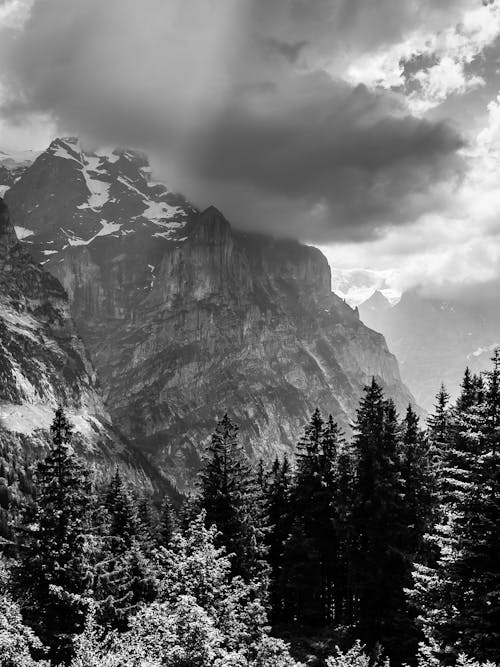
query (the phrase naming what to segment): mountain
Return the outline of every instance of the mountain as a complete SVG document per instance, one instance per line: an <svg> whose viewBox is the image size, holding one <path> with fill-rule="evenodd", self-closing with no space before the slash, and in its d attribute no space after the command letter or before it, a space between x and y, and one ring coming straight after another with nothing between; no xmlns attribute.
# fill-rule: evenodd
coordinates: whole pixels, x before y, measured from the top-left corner
<svg viewBox="0 0 500 667"><path fill-rule="evenodd" d="M402 410L412 398L400 379L396 358L389 353L383 337L367 328L352 309L331 291L331 275L327 260L319 250L294 242L236 231L215 207L200 212L184 198L152 180L146 157L124 149L99 155L83 150L76 139L58 139L40 155L6 194L16 228L35 258L65 286L70 298L72 313L95 366L113 422L144 451L152 462L182 485L189 484L214 424L227 411L240 426L243 440L251 456L269 458L294 446L311 411L318 406L348 429L364 384L376 375Z"/></svg>
<svg viewBox="0 0 500 667"><path fill-rule="evenodd" d="M500 314L497 309L491 309L480 303L465 303L458 300L444 300L425 296L415 289L403 294L401 300L392 307L376 294L359 306L360 317L369 326L382 333L386 338L389 348L398 358L403 379L415 395L417 401L424 409L431 411L441 382L445 383L449 393L455 398L466 366L476 373L488 367L492 351L500 344Z"/></svg>
<svg viewBox="0 0 500 667"><path fill-rule="evenodd" d="M0 442L3 458L9 449L22 450L29 458L47 446L49 428L55 408L59 405L64 406L75 429L75 445L78 451L90 461L98 463L102 474L120 464L127 475L140 483L149 485L149 465L114 429L99 393L94 370L71 318L67 296L60 282L35 262L25 248L18 241L4 201L0 198Z"/></svg>
<svg viewBox="0 0 500 667"><path fill-rule="evenodd" d="M378 291L392 302L398 300L399 294L389 286L388 281L391 275L391 271L376 271L368 269L355 268L349 269L341 269L333 266L332 271L332 289L339 296L344 299L352 306L357 306L365 301L372 295L374 291Z"/></svg>
<svg viewBox="0 0 500 667"><path fill-rule="evenodd" d="M369 319L371 323L369 326L379 331L378 320L380 317L382 320L385 315L392 307L391 303L380 290L375 290L371 296L359 306L360 314L362 309L363 316L362 319L367 324Z"/></svg>

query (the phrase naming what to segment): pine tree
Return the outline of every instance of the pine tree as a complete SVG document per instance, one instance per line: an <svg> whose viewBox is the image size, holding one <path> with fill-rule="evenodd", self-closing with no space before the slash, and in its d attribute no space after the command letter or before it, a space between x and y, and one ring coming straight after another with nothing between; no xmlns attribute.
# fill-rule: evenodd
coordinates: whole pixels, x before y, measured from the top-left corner
<svg viewBox="0 0 500 667"><path fill-rule="evenodd" d="M290 496L291 474L289 461L285 455L283 460L275 459L269 473L266 477L265 492L265 506L269 529L266 538L266 542L268 550L268 561L270 568L270 601L272 613L272 620L275 624L286 620L285 607L285 594L283 588L285 574L284 567L285 544L290 531L291 516L290 511Z"/></svg>
<svg viewBox="0 0 500 667"><path fill-rule="evenodd" d="M418 556L422 556L426 549L425 536L432 525L437 501L437 474L432 462L429 449L429 444L419 426L419 418L410 404L402 424L403 428L401 448L402 473L404 485L404 509L407 531L407 548L414 561Z"/></svg>
<svg viewBox="0 0 500 667"><path fill-rule="evenodd" d="M316 409L304 430L304 434L297 445L297 457L296 469L290 494L290 506L291 518L290 533L286 542L284 571L285 614L288 619L318 625L323 624L322 577L318 566L321 558L318 548L317 531L309 523L312 514L317 515L317 509L314 505L313 496L319 483L318 470L318 461L324 424L320 411Z"/></svg>
<svg viewBox="0 0 500 667"><path fill-rule="evenodd" d="M471 373L469 367L466 367L461 385L461 392L456 404L457 410L467 410L474 405L476 393L474 378Z"/></svg>
<svg viewBox="0 0 500 667"><path fill-rule="evenodd" d="M338 454L344 442L343 437L331 416L325 424L318 409L313 414L297 447L297 466L290 493L290 513L293 518L290 524L290 531L285 550L286 589L285 605L288 615L308 624L325 625L333 622L336 608L340 608L336 587L341 585L339 579L341 538L338 529L340 523L335 502L338 484Z"/></svg>
<svg viewBox="0 0 500 667"><path fill-rule="evenodd" d="M335 615L334 599L336 594L335 586L340 584L338 573L343 555L340 550L342 537L339 530L340 523L338 513L339 506L335 504L337 494L338 476L338 457L340 448L344 446L344 438L337 425L330 414L321 436L321 445L319 455L319 470L317 487L312 501L318 512L318 517L310 517L316 519L311 525L316 532L316 539L320 556L319 566L322 580L322 591L321 595L323 623L327 624L340 621Z"/></svg>
<svg viewBox="0 0 500 667"><path fill-rule="evenodd" d="M151 552L153 546L149 540L144 540L144 526L140 525L139 515L135 500L126 488L122 477L117 469L107 489L104 506L106 519L101 540L101 549L97 565L96 597L98 601L97 617L102 626L124 630L128 627L128 619L140 603L153 600L155 596L155 584L147 554Z"/></svg>
<svg viewBox="0 0 500 667"><path fill-rule="evenodd" d="M431 456L436 466L439 466L442 458L447 448L450 434L450 417L448 407L450 397L446 390L444 384L442 384L436 398L434 414L429 417L428 422L428 436Z"/></svg>
<svg viewBox="0 0 500 667"><path fill-rule="evenodd" d="M416 571L414 597L419 602L424 630L438 657L445 655L454 659L461 652L494 662L500 661L500 560L498 556L500 547L500 463L498 454L500 439L500 356L495 352L492 371L486 374L486 385L467 402L461 397L454 412L454 422L445 470L447 482L446 492L442 497L441 520L436 527L433 538L441 552L434 567L419 566Z"/></svg>
<svg viewBox="0 0 500 667"><path fill-rule="evenodd" d="M334 570L335 579L334 584L334 616L335 624L341 626L352 626L355 620L356 598L354 576L354 556L357 546L357 536L354 523L354 515L356 504L356 457L351 443L344 441L340 445L337 457L337 477L333 503L335 508L335 516L338 544L337 558Z"/></svg>
<svg viewBox="0 0 500 667"><path fill-rule="evenodd" d="M113 546L115 550L120 551L131 546L133 540L138 538L139 532L139 525L137 509L133 499L126 489L122 477L117 467L115 473L108 487L105 500L105 508L110 518L109 529L109 534L113 539Z"/></svg>
<svg viewBox="0 0 500 667"><path fill-rule="evenodd" d="M221 542L232 556L233 575L240 575L247 581L256 576L261 575L265 568L265 552L262 497L246 454L238 440L238 428L226 414L216 427L211 440L200 476L200 502L206 513L207 525L215 524L220 533Z"/></svg>
<svg viewBox="0 0 500 667"><path fill-rule="evenodd" d="M167 497L163 502L161 510L159 528L158 533L157 546L168 548L176 529L177 524L173 509Z"/></svg>
<svg viewBox="0 0 500 667"><path fill-rule="evenodd" d="M141 550L146 554L150 554L159 541L158 536L162 529L161 521L161 517L155 505L151 496L143 494L139 499L137 505L138 540L141 546Z"/></svg>
<svg viewBox="0 0 500 667"><path fill-rule="evenodd" d="M358 630L361 639L371 649L379 642L396 663L408 659L410 651L408 645L413 634L404 589L408 582L411 565L407 552L408 547L404 513L404 484L399 456L399 429L395 408L392 400L385 400L382 389L373 379L360 403L355 424L354 445L357 453L356 506L354 512L354 521L358 536L356 571Z"/></svg>
<svg viewBox="0 0 500 667"><path fill-rule="evenodd" d="M91 486L88 473L70 449L71 427L62 409L58 407L51 427L52 447L45 460L39 463L36 476L37 490L34 519L28 518L22 529L22 542L19 565L16 572L17 587L21 594L23 618L49 649L51 659L56 664L67 662L71 657L72 635L83 631L88 598L91 592L92 578L89 556L90 515L92 503Z"/></svg>

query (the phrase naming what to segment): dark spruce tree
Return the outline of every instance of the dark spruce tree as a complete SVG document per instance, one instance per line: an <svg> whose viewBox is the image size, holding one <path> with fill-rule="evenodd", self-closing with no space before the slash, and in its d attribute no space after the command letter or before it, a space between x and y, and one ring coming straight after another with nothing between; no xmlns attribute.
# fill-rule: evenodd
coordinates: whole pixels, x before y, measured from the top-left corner
<svg viewBox="0 0 500 667"><path fill-rule="evenodd" d="M82 632L93 578L89 559L89 535L91 527L92 492L88 472L70 449L71 427L63 411L60 407L56 412L51 428L52 447L46 458L38 464L36 476L37 489L34 516L30 513L20 532L21 545L19 563L15 573L17 588L20 593L24 620L32 628L49 650L49 656L53 664L67 664L72 657L72 635Z"/></svg>
<svg viewBox="0 0 500 667"><path fill-rule="evenodd" d="M438 500L438 473L431 459L429 443L419 425L419 417L409 404L402 426L401 459L402 465L401 469L404 485L404 518L407 534L407 540L406 547L413 560L423 557L427 550L425 536L432 527Z"/></svg>
<svg viewBox="0 0 500 667"><path fill-rule="evenodd" d="M417 645L410 646L415 635L404 590L408 583L412 566L409 554L408 529L405 521L404 482L399 451L399 428L395 408L392 400L385 400L382 389L373 378L360 403L355 424L354 446L357 458L356 495L354 513L354 523L358 541L355 559L355 577L357 593L357 603L358 633L362 641L372 650L379 643L394 663L399 663L409 660Z"/></svg>
<svg viewBox="0 0 500 667"><path fill-rule="evenodd" d="M265 495L265 507L269 530L266 536L266 541L268 553L267 559L270 567L270 601L272 613L272 620L275 625L288 620L285 611L285 593L283 588L285 580L284 558L286 541L290 532L291 520L290 498L291 476L290 464L286 456L281 462L277 457L273 463L270 471L263 486Z"/></svg>
<svg viewBox="0 0 500 667"><path fill-rule="evenodd" d="M261 491L247 457L238 439L238 428L226 414L216 427L208 447L200 477L200 502L206 513L207 525L215 524L220 533L220 540L232 557L232 570L234 575L240 575L247 581L261 576L267 569L265 558L265 534L263 501Z"/></svg>
<svg viewBox="0 0 500 667"><path fill-rule="evenodd" d="M440 466L442 458L448 447L451 430L450 425L449 396L443 383L436 397L434 413L429 417L427 423L431 457L436 466Z"/></svg>
<svg viewBox="0 0 500 667"><path fill-rule="evenodd" d="M324 426L324 422L317 408L305 428L302 437L297 446L296 468L290 495L290 513L291 517L290 532L286 542L284 559L284 578L283 587L285 595L284 604L285 615L289 621L319 626L323 624L322 575L318 566L321 558L318 548L317 533L309 523L310 517L316 512L311 495L317 487L315 476L318 469L318 460Z"/></svg>
<svg viewBox="0 0 500 667"><path fill-rule="evenodd" d="M342 568L341 546L343 542L339 530L341 523L336 502L338 494L338 454L344 443L343 437L331 416L325 424L317 409L313 414L297 447L297 465L290 492L290 511L289 532L284 555L285 598L284 609L289 618L308 625L323 626L336 622L335 612L342 607L336 599L341 583L339 573Z"/></svg>
<svg viewBox="0 0 500 667"><path fill-rule="evenodd" d="M334 619L337 626L352 626L355 622L356 599L353 564L358 542L354 524L354 514L356 495L356 458L351 442L344 441L338 450L336 470L337 479L333 502L335 509L335 517L337 536L337 557L334 572Z"/></svg>

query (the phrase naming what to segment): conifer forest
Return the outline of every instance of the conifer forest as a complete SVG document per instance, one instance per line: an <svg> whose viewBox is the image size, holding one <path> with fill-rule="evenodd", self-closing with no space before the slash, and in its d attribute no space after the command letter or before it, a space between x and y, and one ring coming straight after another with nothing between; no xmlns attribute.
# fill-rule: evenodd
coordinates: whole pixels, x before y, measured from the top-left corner
<svg viewBox="0 0 500 667"><path fill-rule="evenodd" d="M366 387L348 440L331 417L314 410L292 457L276 458L271 466L250 464L237 426L228 414L217 424L204 457L195 492L164 497L137 493L117 468L110 481L99 482L72 449L72 427L63 410L57 409L51 426L51 450L31 468L2 461L2 478L22 477L24 500L10 504L2 486L2 551L0 577L0 661L4 667L63 665L74 667L293 667L306 664L339 667L456 665L462 667L500 664L500 354L496 351L489 369L477 375L465 370L458 400L452 404L443 385L437 396L434 410L424 425L411 407L401 417L375 380Z"/></svg>

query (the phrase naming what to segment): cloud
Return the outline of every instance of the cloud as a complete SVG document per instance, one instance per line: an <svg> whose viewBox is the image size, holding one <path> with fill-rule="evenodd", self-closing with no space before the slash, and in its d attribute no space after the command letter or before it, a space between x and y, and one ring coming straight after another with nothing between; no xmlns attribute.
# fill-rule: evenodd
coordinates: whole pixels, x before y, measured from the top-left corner
<svg viewBox="0 0 500 667"><path fill-rule="evenodd" d="M494 44L500 35L500 5L495 1L484 3L456 3L453 9L449 8L448 22L444 25L439 21L423 20L403 34L389 46L383 45L371 52L361 54L350 63L345 77L353 83L362 82L369 86L380 86L386 88L399 88L407 93L408 109L419 116L441 104L451 95L462 94L485 84L484 79L470 70L471 65L486 48Z"/></svg>
<svg viewBox="0 0 500 667"><path fill-rule="evenodd" d="M35 0L29 19L13 38L0 39L0 61L4 75L4 122L30 123L36 113L51 118L61 132L78 133L96 142L128 144L154 152L172 176L197 202L217 204L235 224L318 242L334 239L363 239L377 237L393 226L406 225L430 210L441 210L464 175L464 164L459 151L465 143L450 124L412 116L402 95L342 79L347 61L395 44L424 20L430 30L447 23L465 3L449 0L400 3L384 0L375 4L368 0L194 0Z"/></svg>
<svg viewBox="0 0 500 667"><path fill-rule="evenodd" d="M458 299L464 302L495 302L490 307L497 308L500 284L500 192L498 185L500 178L500 94L488 103L488 113L484 125L462 152L463 158L468 164L467 172L447 204L446 210L425 214L403 228L392 227L383 238L357 243L348 243L328 246L324 249L332 265L342 269L355 265L369 267L377 272L391 270L388 284L399 292L418 287L426 294L442 298Z"/></svg>
<svg viewBox="0 0 500 667"><path fill-rule="evenodd" d="M386 226L407 224L426 211L442 207L463 172L463 163L457 152L463 145L461 138L446 123L433 123L401 114L397 100L371 92L363 86L352 88L341 82L334 83L325 73L302 73L280 83L280 90L263 93L260 101L249 104L245 98L228 105L196 142L193 161L200 181L210 192L214 189L232 217L245 225L268 229L274 220L278 229L314 241L330 238L364 238L379 234Z"/></svg>

